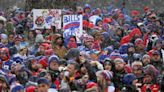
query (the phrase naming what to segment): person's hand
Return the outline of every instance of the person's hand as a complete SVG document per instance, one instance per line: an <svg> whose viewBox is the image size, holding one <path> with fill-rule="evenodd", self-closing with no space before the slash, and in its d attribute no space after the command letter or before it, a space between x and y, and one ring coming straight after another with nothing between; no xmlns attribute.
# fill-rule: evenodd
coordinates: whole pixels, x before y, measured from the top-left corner
<svg viewBox="0 0 164 92"><path fill-rule="evenodd" d="M97 61L92 61L89 63L93 66L97 66L98 69L103 70L103 65Z"/></svg>
<svg viewBox="0 0 164 92"><path fill-rule="evenodd" d="M93 66L96 66L97 61L92 61L89 63Z"/></svg>

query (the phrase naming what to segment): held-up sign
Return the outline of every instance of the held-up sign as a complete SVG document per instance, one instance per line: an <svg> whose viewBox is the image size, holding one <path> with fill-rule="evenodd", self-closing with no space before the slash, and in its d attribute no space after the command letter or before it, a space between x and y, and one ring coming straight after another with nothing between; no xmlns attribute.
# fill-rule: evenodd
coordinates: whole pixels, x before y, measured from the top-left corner
<svg viewBox="0 0 164 92"><path fill-rule="evenodd" d="M52 24L51 25L56 27L56 29L61 29L61 10L59 9L53 9L49 10L49 15L53 17L52 22Z"/></svg>
<svg viewBox="0 0 164 92"><path fill-rule="evenodd" d="M43 28L50 29L51 27L52 26L56 26L57 29L61 29L61 10L57 9L34 9L32 10L33 14L33 20L34 28L37 29L45 29Z"/></svg>
<svg viewBox="0 0 164 92"><path fill-rule="evenodd" d="M81 36L83 32L82 31L83 26L82 25L82 15L64 15L63 18L63 29L64 33L63 36L66 37L73 35L76 36L78 42L81 40L79 39Z"/></svg>

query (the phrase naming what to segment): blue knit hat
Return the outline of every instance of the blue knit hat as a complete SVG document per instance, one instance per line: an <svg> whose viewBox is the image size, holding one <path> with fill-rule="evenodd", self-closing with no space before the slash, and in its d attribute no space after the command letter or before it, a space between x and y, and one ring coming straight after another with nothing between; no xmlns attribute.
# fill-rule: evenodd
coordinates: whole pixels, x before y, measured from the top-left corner
<svg viewBox="0 0 164 92"><path fill-rule="evenodd" d="M107 50L108 51L107 55L109 55L113 52L114 48L113 46L109 46L107 47L103 50Z"/></svg>
<svg viewBox="0 0 164 92"><path fill-rule="evenodd" d="M19 56L17 56L12 59L14 63L15 62L21 64L23 63L23 59Z"/></svg>
<svg viewBox="0 0 164 92"><path fill-rule="evenodd" d="M121 54L122 59L126 62L128 62L129 58L128 59L128 54Z"/></svg>
<svg viewBox="0 0 164 92"><path fill-rule="evenodd" d="M132 85L133 80L135 80L137 78L134 74L130 73L131 74L126 74L123 78L123 83L126 85Z"/></svg>
<svg viewBox="0 0 164 92"><path fill-rule="evenodd" d="M80 52L79 49L75 48L71 48L67 53L65 57L68 59L71 59L76 58L80 56Z"/></svg>
<svg viewBox="0 0 164 92"><path fill-rule="evenodd" d="M107 32L103 32L102 34L105 39L109 39L109 33Z"/></svg>
<svg viewBox="0 0 164 92"><path fill-rule="evenodd" d="M88 20L89 16L88 14L84 14L83 16L83 20Z"/></svg>
<svg viewBox="0 0 164 92"><path fill-rule="evenodd" d="M103 63L104 67L106 65L112 65L112 60L109 58L105 58L104 62Z"/></svg>
<svg viewBox="0 0 164 92"><path fill-rule="evenodd" d="M105 70L100 70L102 71L98 71L96 72L96 76L98 76L102 75L103 77L106 81L110 81L113 77L113 72Z"/></svg>
<svg viewBox="0 0 164 92"><path fill-rule="evenodd" d="M128 48L133 47L134 47L134 44L132 43L128 43Z"/></svg>
<svg viewBox="0 0 164 92"><path fill-rule="evenodd" d="M22 90L24 90L24 87L21 85L15 85L11 90L11 92L16 92Z"/></svg>
<svg viewBox="0 0 164 92"><path fill-rule="evenodd" d="M46 78L42 77L38 79L37 83L40 84L49 84L49 82Z"/></svg>
<svg viewBox="0 0 164 92"><path fill-rule="evenodd" d="M96 24L94 25L98 26L98 22L102 21L102 19L98 18L96 20Z"/></svg>
<svg viewBox="0 0 164 92"><path fill-rule="evenodd" d="M142 55L140 54L136 54L138 53L134 54L133 55L133 59L136 60L141 60L142 59Z"/></svg>
<svg viewBox="0 0 164 92"><path fill-rule="evenodd" d="M88 8L91 9L91 6L89 4L85 4L84 9Z"/></svg>
<svg viewBox="0 0 164 92"><path fill-rule="evenodd" d="M51 62L54 61L57 63L59 63L59 57L55 55L53 55L49 57L48 60L48 64L49 66Z"/></svg>
<svg viewBox="0 0 164 92"><path fill-rule="evenodd" d="M119 50L120 54L126 54L128 49L128 44L124 44L120 46Z"/></svg>
<svg viewBox="0 0 164 92"><path fill-rule="evenodd" d="M121 58L121 55L118 50L113 51L110 55L110 59L115 60L113 59L120 58Z"/></svg>

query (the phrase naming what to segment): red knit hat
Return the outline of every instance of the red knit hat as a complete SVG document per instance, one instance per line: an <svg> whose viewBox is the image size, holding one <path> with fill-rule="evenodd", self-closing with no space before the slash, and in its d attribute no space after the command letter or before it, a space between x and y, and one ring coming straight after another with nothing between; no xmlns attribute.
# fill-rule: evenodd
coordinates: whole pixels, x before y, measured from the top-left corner
<svg viewBox="0 0 164 92"><path fill-rule="evenodd" d="M132 10L131 13L132 18L134 16L138 16L140 14L139 11L135 10Z"/></svg>
<svg viewBox="0 0 164 92"><path fill-rule="evenodd" d="M45 50L47 50L52 48L51 45L52 44L47 43L43 43L39 46L43 46Z"/></svg>
<svg viewBox="0 0 164 92"><path fill-rule="evenodd" d="M89 23L87 20L83 20L83 27L88 27Z"/></svg>
<svg viewBox="0 0 164 92"><path fill-rule="evenodd" d="M108 23L112 22L112 19L110 18L104 18L103 21L103 23Z"/></svg>
<svg viewBox="0 0 164 92"><path fill-rule="evenodd" d="M148 12L149 11L149 7L147 6L144 7L144 12Z"/></svg>
<svg viewBox="0 0 164 92"><path fill-rule="evenodd" d="M129 43L131 39L132 38L128 35L126 36L125 36L121 39L120 44L121 45L126 44L124 43Z"/></svg>
<svg viewBox="0 0 164 92"><path fill-rule="evenodd" d="M141 44L144 44L143 40L141 38L137 38L135 41L135 46L137 46Z"/></svg>
<svg viewBox="0 0 164 92"><path fill-rule="evenodd" d="M94 26L94 24L93 23L89 23L88 28L93 28Z"/></svg>
<svg viewBox="0 0 164 92"><path fill-rule="evenodd" d="M42 66L46 68L47 66L48 68L47 59L45 58L43 58L39 60L39 62Z"/></svg>
<svg viewBox="0 0 164 92"><path fill-rule="evenodd" d="M98 85L94 82L89 82L88 84L87 82L86 89L89 89L96 86L97 88Z"/></svg>
<svg viewBox="0 0 164 92"><path fill-rule="evenodd" d="M132 29L132 30L129 34L130 37L134 37L134 35L138 35L140 38L142 35L142 34L140 30L141 29L136 28Z"/></svg>
<svg viewBox="0 0 164 92"><path fill-rule="evenodd" d="M150 50L148 53L149 56L152 57L154 50Z"/></svg>
<svg viewBox="0 0 164 92"><path fill-rule="evenodd" d="M26 88L26 92L35 92L36 87L34 86L30 86Z"/></svg>
<svg viewBox="0 0 164 92"><path fill-rule="evenodd" d="M83 39L83 43L88 42L94 42L94 38L90 35L86 35Z"/></svg>
<svg viewBox="0 0 164 92"><path fill-rule="evenodd" d="M119 16L119 19L124 19L124 15L123 14L119 14L118 18Z"/></svg>

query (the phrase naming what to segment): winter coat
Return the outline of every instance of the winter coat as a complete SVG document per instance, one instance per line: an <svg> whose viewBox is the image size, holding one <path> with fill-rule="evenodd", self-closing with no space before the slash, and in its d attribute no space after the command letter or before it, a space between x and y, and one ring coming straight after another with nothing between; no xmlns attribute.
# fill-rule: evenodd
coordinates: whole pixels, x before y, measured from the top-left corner
<svg viewBox="0 0 164 92"><path fill-rule="evenodd" d="M142 86L141 91L141 92L158 92L159 91L159 87L161 87L157 84L146 84ZM149 90L150 91L148 91L148 90ZM161 92L162 92L162 91L161 90Z"/></svg>
<svg viewBox="0 0 164 92"><path fill-rule="evenodd" d="M67 53L67 49L63 46L59 48L56 46L55 46L53 50L54 50L55 54L59 56L59 58L64 58L65 54Z"/></svg>
<svg viewBox="0 0 164 92"><path fill-rule="evenodd" d="M117 72L119 71L115 71L113 79L114 84L116 89L117 89L121 90L123 87L123 78L125 74L130 73L132 72L130 67L126 66L125 67L122 71Z"/></svg>

